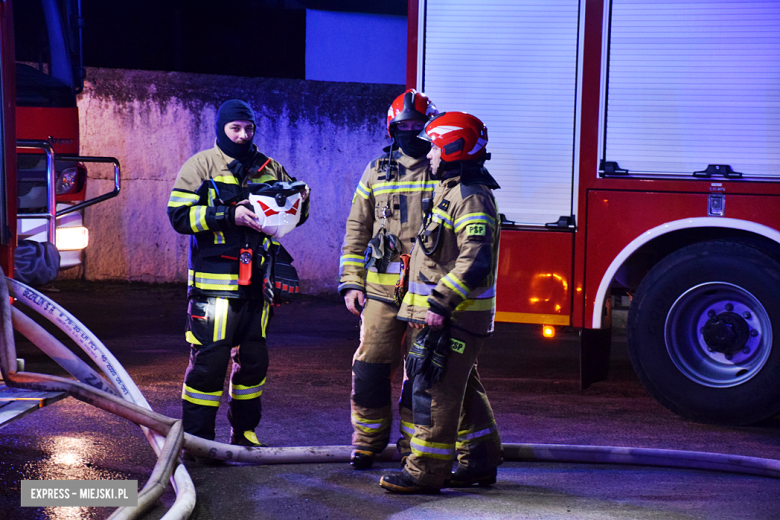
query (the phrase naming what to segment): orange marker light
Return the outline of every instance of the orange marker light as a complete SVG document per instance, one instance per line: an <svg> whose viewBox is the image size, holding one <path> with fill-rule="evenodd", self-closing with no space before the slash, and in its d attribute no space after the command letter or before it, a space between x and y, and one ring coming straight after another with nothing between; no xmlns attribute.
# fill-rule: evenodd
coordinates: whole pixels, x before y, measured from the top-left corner
<svg viewBox="0 0 780 520"><path fill-rule="evenodd" d="M542 333L545 338L553 338L555 335L555 327L553 326L547 325L543 325Z"/></svg>

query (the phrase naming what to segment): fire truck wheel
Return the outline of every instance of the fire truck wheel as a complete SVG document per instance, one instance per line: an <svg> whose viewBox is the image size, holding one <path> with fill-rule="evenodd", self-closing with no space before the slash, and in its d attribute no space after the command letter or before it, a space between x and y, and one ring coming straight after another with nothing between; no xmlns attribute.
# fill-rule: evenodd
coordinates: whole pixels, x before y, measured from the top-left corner
<svg viewBox="0 0 780 520"><path fill-rule="evenodd" d="M629 311L627 334L630 359L638 377L651 395L670 410L688 419L710 423L740 425L754 423L780 412L780 263L755 248L743 243L722 240L698 243L681 249L665 258L653 268L639 285ZM775 334L778 338L778 346L774 346Z"/></svg>

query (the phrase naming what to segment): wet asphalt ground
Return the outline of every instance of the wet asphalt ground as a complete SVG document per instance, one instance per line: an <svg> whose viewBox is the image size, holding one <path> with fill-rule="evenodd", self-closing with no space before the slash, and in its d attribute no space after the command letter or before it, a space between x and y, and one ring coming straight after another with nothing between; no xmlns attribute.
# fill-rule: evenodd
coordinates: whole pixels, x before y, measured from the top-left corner
<svg viewBox="0 0 780 520"><path fill-rule="evenodd" d="M397 462L384 462L367 471L354 471L346 464L187 466L199 495L193 519L343 519L405 518L662 519L780 519L780 480L698 470L595 464L507 462L500 467L497 485L487 489L449 490L434 496L398 496L385 493L377 484L382 473L399 470ZM780 459L780 418L749 427L727 427L690 423L673 415L647 396L630 368L623 334L615 331L610 379L581 392L578 383L578 337L574 331L560 331L555 340L543 340L537 326L500 324L480 358L480 372L494 408L503 442L618 446L703 451ZM312 298L278 309L270 327L269 344L271 363L263 396L264 416L256 433L261 440L273 446L347 445L350 440L349 407L350 361L358 340L358 322L338 301ZM138 426L69 397L0 429L0 520L53 519L57 520L102 519L111 514L111 508L20 508L21 480L100 479L138 480L142 487L156 460ZM45 292L81 320L118 358L157 412L179 418L181 383L189 352L183 338L186 299L184 287L57 282L58 292ZM19 356L25 358L28 371L63 375L61 370L24 339L17 338ZM144 519L161 519L175 498L170 489ZM229 426L222 408L217 422L217 440L228 441Z"/></svg>

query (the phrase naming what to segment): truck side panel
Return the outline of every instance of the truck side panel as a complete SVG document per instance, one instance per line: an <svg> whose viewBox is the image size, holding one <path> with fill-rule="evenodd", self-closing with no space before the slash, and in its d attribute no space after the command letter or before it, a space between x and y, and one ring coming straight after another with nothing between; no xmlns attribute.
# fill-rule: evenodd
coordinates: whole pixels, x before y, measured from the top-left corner
<svg viewBox="0 0 780 520"><path fill-rule="evenodd" d="M572 282L573 232L562 232L503 229L501 237L497 285L497 321L528 323L567 326L571 324L571 315L572 293L577 291Z"/></svg>

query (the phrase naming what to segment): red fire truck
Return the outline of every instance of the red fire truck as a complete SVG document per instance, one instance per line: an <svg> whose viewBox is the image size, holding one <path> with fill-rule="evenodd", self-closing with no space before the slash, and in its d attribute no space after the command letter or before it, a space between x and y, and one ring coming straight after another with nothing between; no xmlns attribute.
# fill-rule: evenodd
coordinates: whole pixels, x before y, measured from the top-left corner
<svg viewBox="0 0 780 520"><path fill-rule="evenodd" d="M479 116L488 127L492 157L487 166L503 187L495 193L503 219L497 297L498 321L581 328L581 378L583 388L606 377L610 351L611 296L630 295L627 330L628 352L638 377L653 397L676 414L698 421L737 424L753 423L780 412L780 2L745 0L516 0L409 0L408 86L426 92L441 110L463 110Z"/></svg>
<svg viewBox="0 0 780 520"><path fill-rule="evenodd" d="M117 195L119 191L119 166L115 158L79 157L79 121L76 96L83 88L84 73L81 56L81 33L82 25L80 0L29 0L14 4L13 15L15 54L16 116L16 137L18 141L17 174L18 238L54 243L59 251L61 269L81 264L81 252L88 244L88 232L82 223L82 208ZM87 174L84 162L105 162L113 165L115 186L112 192L86 202Z"/></svg>

